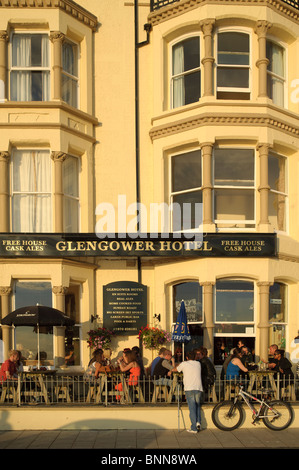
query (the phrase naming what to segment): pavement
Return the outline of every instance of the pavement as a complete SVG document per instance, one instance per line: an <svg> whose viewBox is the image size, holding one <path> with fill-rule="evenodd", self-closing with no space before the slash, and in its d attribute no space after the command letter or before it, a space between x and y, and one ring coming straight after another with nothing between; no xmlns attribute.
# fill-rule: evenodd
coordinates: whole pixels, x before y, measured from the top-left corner
<svg viewBox="0 0 299 470"><path fill-rule="evenodd" d="M216 429L205 429L196 434L190 434L185 429L163 430L130 430L46 430L42 431L28 430L19 431L15 430L7 431L0 431L0 449L33 450L43 449L54 450L65 450L72 449L82 450L103 449L97 456L118 456L121 449L132 455L139 455L137 450L141 450L143 454L149 451L151 455L162 452L173 453L177 453L184 449L189 449L189 452L182 452L186 455L205 449L223 450L228 449L243 450L250 449L265 450L269 449L273 450L278 449L282 450L299 449L299 429L291 427L282 431L272 431L262 426L247 428L242 428L229 432ZM114 464L108 461L99 463Z"/></svg>

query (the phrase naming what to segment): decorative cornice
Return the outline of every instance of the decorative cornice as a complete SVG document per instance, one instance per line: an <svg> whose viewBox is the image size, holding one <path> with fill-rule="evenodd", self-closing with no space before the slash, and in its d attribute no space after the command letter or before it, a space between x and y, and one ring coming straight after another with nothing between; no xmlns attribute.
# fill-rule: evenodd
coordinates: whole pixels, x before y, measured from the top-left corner
<svg viewBox="0 0 299 470"><path fill-rule="evenodd" d="M268 127L280 130L294 136L299 137L299 127L291 125L278 119L263 115L252 115L248 114L245 116L233 114L217 114L205 113L205 114L182 120L154 128L150 132L150 138L153 140L203 126L213 126L217 125L222 126L249 126Z"/></svg>
<svg viewBox="0 0 299 470"><path fill-rule="evenodd" d="M170 19L173 17L178 16L201 5L210 4L229 5L227 4L238 5L246 5L246 4L255 6L264 5L271 7L283 14L290 19L299 22L299 11L291 5L286 3L281 0L182 0L178 2L154 11L149 15L148 20L153 26Z"/></svg>
<svg viewBox="0 0 299 470"><path fill-rule="evenodd" d="M96 16L92 14L76 3L72 0L0 0L0 8L23 8L53 9L57 8L65 12L79 21L83 23L94 31L96 31L98 25L98 21Z"/></svg>

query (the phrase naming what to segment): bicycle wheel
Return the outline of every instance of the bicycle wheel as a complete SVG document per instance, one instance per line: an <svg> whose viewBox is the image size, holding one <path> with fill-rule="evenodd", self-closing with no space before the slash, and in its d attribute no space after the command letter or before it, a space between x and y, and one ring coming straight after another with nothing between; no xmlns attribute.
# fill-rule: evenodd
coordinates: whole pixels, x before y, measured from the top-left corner
<svg viewBox="0 0 299 470"><path fill-rule="evenodd" d="M265 417L263 419L265 424L269 429L274 430L282 430L287 428L291 424L293 417L293 411L290 405L286 402L279 400L275 400L277 401L272 401L268 403L271 408L265 407L264 412Z"/></svg>
<svg viewBox="0 0 299 470"><path fill-rule="evenodd" d="M212 413L212 420L216 427L221 430L226 431L230 431L235 429L239 427L242 421L243 417L243 409L240 403L234 403L230 401L224 401L219 403L213 408Z"/></svg>

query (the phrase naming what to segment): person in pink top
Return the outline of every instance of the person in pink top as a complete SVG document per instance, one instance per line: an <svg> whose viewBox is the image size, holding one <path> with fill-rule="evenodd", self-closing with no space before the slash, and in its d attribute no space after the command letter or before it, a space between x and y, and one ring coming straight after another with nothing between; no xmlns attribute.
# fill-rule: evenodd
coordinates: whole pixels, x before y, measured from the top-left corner
<svg viewBox="0 0 299 470"><path fill-rule="evenodd" d="M137 385L140 376L141 370L139 365L137 361L136 362L136 357L134 352L129 350L130 351L124 351L123 353L123 357L119 359L117 361L122 372L129 372L128 385L131 386ZM116 385L115 389L119 391L123 391L122 383L120 383ZM120 398L120 396L117 396L118 401Z"/></svg>

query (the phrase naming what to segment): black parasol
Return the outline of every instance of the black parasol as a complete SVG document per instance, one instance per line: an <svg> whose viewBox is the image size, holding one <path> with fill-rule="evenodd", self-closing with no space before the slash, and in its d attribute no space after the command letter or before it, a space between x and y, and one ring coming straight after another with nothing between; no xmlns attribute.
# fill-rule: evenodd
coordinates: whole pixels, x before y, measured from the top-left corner
<svg viewBox="0 0 299 470"><path fill-rule="evenodd" d="M51 307L39 305L21 307L10 313L0 321L2 325L17 326L37 326L38 352L38 369L40 365L39 342L39 328L42 326L71 326L75 324L75 322L61 311Z"/></svg>
<svg viewBox="0 0 299 470"><path fill-rule="evenodd" d="M74 321L62 312L54 308L46 306L38 305L33 306L28 306L19 308L9 314L1 320L1 325L28 326L69 326L74 325Z"/></svg>

